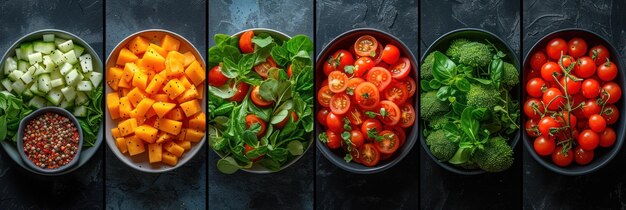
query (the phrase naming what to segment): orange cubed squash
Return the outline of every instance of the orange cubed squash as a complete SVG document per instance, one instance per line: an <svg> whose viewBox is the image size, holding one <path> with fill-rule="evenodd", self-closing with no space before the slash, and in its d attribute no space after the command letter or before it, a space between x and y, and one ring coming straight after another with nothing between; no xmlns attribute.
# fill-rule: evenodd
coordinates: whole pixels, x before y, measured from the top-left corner
<svg viewBox="0 0 626 210"><path fill-rule="evenodd" d="M185 141L195 142L196 143L200 141L205 135L205 133L203 132L192 129L186 129L186 132Z"/></svg>
<svg viewBox="0 0 626 210"><path fill-rule="evenodd" d="M180 146L186 150L190 150L191 148L191 142L189 141L176 141L175 143Z"/></svg>
<svg viewBox="0 0 626 210"><path fill-rule="evenodd" d="M127 149L127 145L125 139L126 138L116 138L115 141L115 143L117 147L120 151L123 154L127 152L128 151Z"/></svg>
<svg viewBox="0 0 626 210"><path fill-rule="evenodd" d="M126 119L131 117L131 113L133 109L132 105L129 100L128 97L121 97L119 100L119 114L120 118Z"/></svg>
<svg viewBox="0 0 626 210"><path fill-rule="evenodd" d="M198 94L196 98L197 99L202 100L204 95L204 85L202 84L197 86L196 85L196 90Z"/></svg>
<svg viewBox="0 0 626 210"><path fill-rule="evenodd" d="M160 74L156 74L151 80L148 86L146 87L145 92L149 94L155 94L162 88L164 81L165 83L165 78L163 78Z"/></svg>
<svg viewBox="0 0 626 210"><path fill-rule="evenodd" d="M181 131L183 123L179 121L172 120L165 118L161 118L155 122L155 128L173 135L178 135Z"/></svg>
<svg viewBox="0 0 626 210"><path fill-rule="evenodd" d="M134 107L136 107L141 101L142 100L147 97L142 91L142 90L137 87L135 87L128 93L127 97L130 102L133 106Z"/></svg>
<svg viewBox="0 0 626 210"><path fill-rule="evenodd" d="M116 120L116 119L120 118L119 105L120 105L119 96L117 92L112 92L108 94L107 95L107 107L109 111L109 114L112 120Z"/></svg>
<svg viewBox="0 0 626 210"><path fill-rule="evenodd" d="M186 137L186 133L187 129L182 129L180 133L177 135L175 139L178 141L184 141Z"/></svg>
<svg viewBox="0 0 626 210"><path fill-rule="evenodd" d="M122 48L118 55L116 62L117 65L123 65L127 63L133 62L139 59L135 54L126 48Z"/></svg>
<svg viewBox="0 0 626 210"><path fill-rule="evenodd" d="M146 114L152 107L152 106L155 102L155 101L151 99L146 97L147 98L143 98L140 103L136 106L134 112L135 110L134 116L132 114L131 117L148 117L146 115Z"/></svg>
<svg viewBox="0 0 626 210"><path fill-rule="evenodd" d="M145 90L147 85L148 77L145 73L141 71L138 71L134 73L134 74L132 82L132 86L136 87L142 90Z"/></svg>
<svg viewBox="0 0 626 210"><path fill-rule="evenodd" d="M156 113L152 107L150 107L146 113L145 116L148 118L156 118Z"/></svg>
<svg viewBox="0 0 626 210"><path fill-rule="evenodd" d="M120 80L122 79L124 72L124 70L120 68L116 67L111 67L107 73L107 77L106 75L107 80L107 84L112 88L110 89L116 90L118 89L118 85Z"/></svg>
<svg viewBox="0 0 626 210"><path fill-rule="evenodd" d="M123 137L120 132L118 128L116 127L111 129L111 133L113 138L119 138Z"/></svg>
<svg viewBox="0 0 626 210"><path fill-rule="evenodd" d="M137 36L131 40L128 44L128 47L130 51L137 55L144 53L147 49L150 43L151 42L147 39L141 36Z"/></svg>
<svg viewBox="0 0 626 210"><path fill-rule="evenodd" d="M163 143L165 142L173 139L173 136L169 135L168 133L162 132L159 135L158 140L157 138L156 143Z"/></svg>
<svg viewBox="0 0 626 210"><path fill-rule="evenodd" d="M149 161L150 163L154 163L161 162L162 158L162 153L163 151L162 144L158 143L152 143L148 145L148 149L149 153L148 152L149 157Z"/></svg>
<svg viewBox="0 0 626 210"><path fill-rule="evenodd" d="M170 97L166 94L154 94L152 97L155 101L160 102L169 102L167 103L173 102L168 98Z"/></svg>
<svg viewBox="0 0 626 210"><path fill-rule="evenodd" d="M178 158L178 157L169 152L164 152L162 155L162 162L171 166L175 166L177 164Z"/></svg>
<svg viewBox="0 0 626 210"><path fill-rule="evenodd" d="M183 108L177 107L175 108L169 112L164 116L165 118L177 121L181 121L185 119L185 115L182 109Z"/></svg>
<svg viewBox="0 0 626 210"><path fill-rule="evenodd" d="M127 89L131 88L131 84L127 81L123 79L121 79L120 81L119 79L118 88L122 88Z"/></svg>
<svg viewBox="0 0 626 210"><path fill-rule="evenodd" d="M128 137L124 140L126 140L127 149L130 155L133 156L145 152L145 146L143 141L134 135L129 137Z"/></svg>
<svg viewBox="0 0 626 210"><path fill-rule="evenodd" d="M194 85L200 85L206 79L205 74L206 76L206 73L203 67L196 61L195 61L187 67L185 71L185 73L189 79L193 82Z"/></svg>
<svg viewBox="0 0 626 210"><path fill-rule="evenodd" d="M124 67L124 73L122 77L125 81L130 82L131 82L135 73L136 72L140 71L138 66L134 63L127 63Z"/></svg>
<svg viewBox="0 0 626 210"><path fill-rule="evenodd" d="M192 100L180 104L180 106L183 110L186 116L189 117L196 114L197 113L202 111L202 109L198 101L199 100Z"/></svg>
<svg viewBox="0 0 626 210"><path fill-rule="evenodd" d="M139 63L139 66L143 67L147 69L151 69L157 71L157 72L161 71L166 68L165 67L165 58L155 50L153 49L155 48L150 47L146 52Z"/></svg>
<svg viewBox="0 0 626 210"><path fill-rule="evenodd" d="M189 88L179 96L176 99L179 103L183 103L191 100L195 100L197 98L198 94L198 93L195 86L192 86Z"/></svg>
<svg viewBox="0 0 626 210"><path fill-rule="evenodd" d="M171 141L167 141L169 142L164 143L164 149L169 152L178 157L181 157L185 150L184 148Z"/></svg>
<svg viewBox="0 0 626 210"><path fill-rule="evenodd" d="M130 118L119 123L118 126L119 131L122 136L127 136L135 133L135 130L137 126L137 119L133 118Z"/></svg>
<svg viewBox="0 0 626 210"><path fill-rule="evenodd" d="M161 47L166 50L171 51L178 51L180 45L180 41L175 38L170 36L166 34L163 38L161 42Z"/></svg>
<svg viewBox="0 0 626 210"><path fill-rule="evenodd" d="M140 125L142 126L138 126L135 130L135 134L139 139L143 140L148 143L153 143L157 140L158 136L158 130L148 125Z"/></svg>
<svg viewBox="0 0 626 210"><path fill-rule="evenodd" d="M170 99L174 99L184 92L185 91L185 87L182 84L178 79L172 79L163 87L163 91L168 95Z"/></svg>
<svg viewBox="0 0 626 210"><path fill-rule="evenodd" d="M206 127L206 117L204 113L202 112L200 112L188 121L188 126L191 130L192 129L200 131L205 131Z"/></svg>
<svg viewBox="0 0 626 210"><path fill-rule="evenodd" d="M166 50L160 46L153 43L151 43L148 48L147 51L148 49L148 51L152 49L153 50L163 57L166 57L168 53L167 50Z"/></svg>
<svg viewBox="0 0 626 210"><path fill-rule="evenodd" d="M153 110L157 113L156 114L159 118L163 118L166 114L176 107L176 104L172 103L162 102L155 102L152 106Z"/></svg>
<svg viewBox="0 0 626 210"><path fill-rule="evenodd" d="M166 59L166 63L167 75L170 77L177 77L183 74L185 69L184 68L184 64L181 60L177 59L172 56L168 56ZM168 54L170 55L174 54L172 53Z"/></svg>
<svg viewBox="0 0 626 210"><path fill-rule="evenodd" d="M182 85L186 88L190 88L192 85L190 81L189 81L185 75L182 76L178 78Z"/></svg>
<svg viewBox="0 0 626 210"><path fill-rule="evenodd" d="M192 52L189 51L183 54L185 57L184 66L186 67L188 66L195 61L196 61L196 59Z"/></svg>

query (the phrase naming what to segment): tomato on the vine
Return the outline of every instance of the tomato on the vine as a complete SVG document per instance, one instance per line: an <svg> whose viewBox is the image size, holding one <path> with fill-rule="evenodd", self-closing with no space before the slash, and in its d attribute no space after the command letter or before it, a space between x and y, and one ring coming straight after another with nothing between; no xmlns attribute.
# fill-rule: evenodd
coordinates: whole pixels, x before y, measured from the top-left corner
<svg viewBox="0 0 626 210"><path fill-rule="evenodd" d="M544 81L549 82L556 81L555 78L558 79L563 75L563 72L560 66L556 62L548 61L541 68L541 75Z"/></svg>
<svg viewBox="0 0 626 210"><path fill-rule="evenodd" d="M593 47L592 47L589 52L588 54L594 61L596 65L600 65L604 63L608 60L609 56L609 52L607 48L602 45L597 45Z"/></svg>
<svg viewBox="0 0 626 210"><path fill-rule="evenodd" d="M577 37L572 39L568 42L569 50L568 48L569 55L575 58L577 58L585 55L587 51L587 45L585 40L581 38Z"/></svg>
<svg viewBox="0 0 626 210"><path fill-rule="evenodd" d="M594 150L586 150L584 149L580 146L579 146L574 149L575 162L580 165L586 165L590 163L593 159L594 155Z"/></svg>
<svg viewBox="0 0 626 210"><path fill-rule="evenodd" d="M596 80L592 78L590 78L585 80L584 80L582 84L582 95L589 99L593 99L597 97L600 93L600 83Z"/></svg>
<svg viewBox="0 0 626 210"><path fill-rule="evenodd" d="M573 153L571 149L569 149L566 151L563 150L562 146L558 146L560 147L557 147L552 155L552 159L555 164L559 166L564 167L569 165L572 163L574 156L573 158Z"/></svg>
<svg viewBox="0 0 626 210"><path fill-rule="evenodd" d="M607 104L613 104L617 102L621 98L622 92L620 86L614 82L608 82L602 86L602 90L600 91L601 97L604 102L605 100Z"/></svg>
<svg viewBox="0 0 626 210"><path fill-rule="evenodd" d="M578 138L578 142L580 146L584 149L588 150L592 150L596 148L599 144L599 137L597 133L591 130L587 129L588 130L584 130L579 134Z"/></svg>
<svg viewBox="0 0 626 210"><path fill-rule="evenodd" d="M542 99L545 107L546 105L548 109L548 110L555 111L559 109L559 107L562 107L566 102L566 100L564 96L560 90L556 88L549 88L543 95Z"/></svg>
<svg viewBox="0 0 626 210"><path fill-rule="evenodd" d="M557 60L559 59L561 55L564 55L568 53L568 49L567 42L561 38L554 38L549 42L547 47L546 50L547 54L550 59Z"/></svg>
<svg viewBox="0 0 626 210"><path fill-rule="evenodd" d="M599 138L600 138L599 142L599 146L602 147L608 147L612 146L615 142L616 138L616 133L612 128L608 127L606 130L601 133L600 134Z"/></svg>
<svg viewBox="0 0 626 210"><path fill-rule="evenodd" d="M530 98L524 103L524 107L523 109L525 114L530 118L537 118L541 116L542 115L545 108L544 107L540 100L536 98Z"/></svg>
<svg viewBox="0 0 626 210"><path fill-rule="evenodd" d="M543 136L538 136L534 141L533 146L536 153L541 156L547 156L553 153L554 149L555 149L556 143L554 139L552 138L547 137Z"/></svg>
<svg viewBox="0 0 626 210"><path fill-rule="evenodd" d="M607 125L612 125L616 123L619 118L619 109L613 104L609 104L611 105L607 105L603 108L605 109L601 111L603 113L600 113L599 107L598 109L598 113L604 118L605 118Z"/></svg>
<svg viewBox="0 0 626 210"><path fill-rule="evenodd" d="M526 90L529 95L536 98L540 97L543 95L544 89L548 89L547 88L546 84L543 79L536 77L538 78L533 78L527 81Z"/></svg>
<svg viewBox="0 0 626 210"><path fill-rule="evenodd" d="M543 65L547 62L547 58L546 54L542 51L537 51L531 56L530 61L530 65L533 70L540 70Z"/></svg>
<svg viewBox="0 0 626 210"><path fill-rule="evenodd" d="M601 80L606 82L611 81L617 77L618 71L616 65L612 62L609 61L604 64L599 65L596 70L598 76Z"/></svg>

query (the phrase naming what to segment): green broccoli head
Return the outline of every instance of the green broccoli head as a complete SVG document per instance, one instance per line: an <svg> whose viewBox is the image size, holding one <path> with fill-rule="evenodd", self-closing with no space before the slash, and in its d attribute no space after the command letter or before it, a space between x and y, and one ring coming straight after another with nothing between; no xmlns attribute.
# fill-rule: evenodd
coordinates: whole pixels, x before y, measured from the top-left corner
<svg viewBox="0 0 626 210"><path fill-rule="evenodd" d="M450 46L446 52L446 55L450 57L454 57L460 55L461 53L461 46L462 46L470 42L469 40L462 38L454 40L453 40L450 45Z"/></svg>
<svg viewBox="0 0 626 210"><path fill-rule="evenodd" d="M426 142L429 147L431 152L435 157L441 161L447 161L454 156L458 149L458 145L450 141L446 138L443 130L436 130L429 135L426 139Z"/></svg>
<svg viewBox="0 0 626 210"><path fill-rule="evenodd" d="M422 119L427 121L431 120L434 116L448 112L450 108L447 102L441 101L437 98L437 91L431 91L422 94L421 97L420 115Z"/></svg>
<svg viewBox="0 0 626 210"><path fill-rule="evenodd" d="M429 127L430 127L434 129L439 129L443 128L443 127L447 122L448 124L449 118L444 115L438 115L433 117L432 118L428 123Z"/></svg>
<svg viewBox="0 0 626 210"><path fill-rule="evenodd" d="M499 100L497 96L500 94L499 91L489 86L481 84L471 84L466 96L468 106L478 107L482 107L486 108L491 109L497 105L498 105Z"/></svg>
<svg viewBox="0 0 626 210"><path fill-rule="evenodd" d="M489 65L493 56L489 46L485 44L478 42L468 42L463 44L457 49L447 51L452 60L459 62L459 63L474 67L485 67Z"/></svg>
<svg viewBox="0 0 626 210"><path fill-rule="evenodd" d="M505 62L504 61L503 68L503 72L501 82L502 86L509 90L514 86L516 86L519 82L519 73L516 67L512 64Z"/></svg>
<svg viewBox="0 0 626 210"><path fill-rule="evenodd" d="M489 139L482 150L478 149L472 156L472 160L482 169L489 172L498 172L503 171L509 168L513 163L513 152L511 147L507 144L507 140L500 136Z"/></svg>
<svg viewBox="0 0 626 210"><path fill-rule="evenodd" d="M428 80L433 78L432 69L433 71L434 59L434 53L439 51L435 51L431 53L425 58L425 59L420 68L420 78L423 79Z"/></svg>

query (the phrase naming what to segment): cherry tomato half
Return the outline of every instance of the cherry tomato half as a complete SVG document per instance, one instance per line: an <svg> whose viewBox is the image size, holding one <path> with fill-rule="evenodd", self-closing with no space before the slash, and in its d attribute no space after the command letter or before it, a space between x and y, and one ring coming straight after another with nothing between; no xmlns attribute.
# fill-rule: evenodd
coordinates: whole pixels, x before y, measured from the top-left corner
<svg viewBox="0 0 626 210"><path fill-rule="evenodd" d="M359 56L364 57L364 56L375 57L376 52L378 45L378 44L377 40L373 37L368 35L364 35L364 36L359 37L355 43L354 46L355 53Z"/></svg>
<svg viewBox="0 0 626 210"><path fill-rule="evenodd" d="M399 79L401 79L407 77L410 72L411 64L409 59L405 57L401 57L396 63L391 66L389 70L391 74L392 78Z"/></svg>
<svg viewBox="0 0 626 210"><path fill-rule="evenodd" d="M224 85L228 80L228 78L222 73L221 68L218 64L217 66L214 66L209 72L209 85L216 87L218 87Z"/></svg>

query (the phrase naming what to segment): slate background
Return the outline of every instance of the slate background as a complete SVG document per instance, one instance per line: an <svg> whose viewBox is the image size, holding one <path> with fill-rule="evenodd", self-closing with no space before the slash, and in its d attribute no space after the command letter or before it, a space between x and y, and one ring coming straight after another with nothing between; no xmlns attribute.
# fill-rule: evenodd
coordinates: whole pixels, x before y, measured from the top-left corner
<svg viewBox="0 0 626 210"><path fill-rule="evenodd" d="M161 174L150 174L136 171L126 165L113 154L107 145L103 145L106 149L105 174L106 182L106 209L205 209L207 205L206 173L207 167L206 161L207 145L195 145L204 147L192 159L183 166L175 170ZM152 1L132 1L108 0L105 5L106 17L106 47L107 55L113 50L118 43L128 36L141 30L150 29L165 29L179 34L191 42L206 59L206 0L195 0L183 2L162 0Z"/></svg>
<svg viewBox="0 0 626 210"><path fill-rule="evenodd" d="M92 209L102 209L103 199L103 149L101 148L85 165L75 171L68 174L56 177L49 177L37 175L24 169L13 161L4 151L0 151L0 209L40 209L46 207ZM43 1L3 1L0 4L0 41L0 52L4 53L16 41L23 36L36 30L54 28L64 30L74 34L85 40L98 54L99 58L104 59L103 52L102 2L89 0L77 1L63 1L59 0ZM82 202L74 202L78 199Z"/></svg>
<svg viewBox="0 0 626 210"><path fill-rule="evenodd" d="M522 191L522 145L520 141L514 150L515 161L512 167L505 172L470 176L459 175L448 171L436 164L425 152L418 144L421 153L420 158L421 187L420 208L426 209L521 209ZM500 36L519 56L520 44L520 0L510 1L487 0L481 1L455 1L421 0L420 11L421 18L420 57L422 57L427 48L440 36L450 31L461 28L481 28ZM520 64L522 60L520 56Z"/></svg>
<svg viewBox="0 0 626 210"><path fill-rule="evenodd" d="M313 199L314 159L315 145L312 145L300 160L285 170L271 174L253 174L241 171L231 175L225 175L218 171L215 165L220 156L209 150L208 164L209 170L209 209L313 209ZM270 0L266 1L246 0L209 0L209 46L214 46L213 36L218 33L227 34L233 34L246 29L262 27L278 30L291 36L303 34L313 38L313 0Z"/></svg>
<svg viewBox="0 0 626 210"><path fill-rule="evenodd" d="M419 144L416 143L410 153L401 161L393 167L381 173L366 175L355 174L339 168L325 158L320 152L316 150L316 209L417 209L419 199ZM417 1L381 0L345 0L341 1L333 0L317 1L316 16L316 53L319 55L325 46L334 38L342 33L355 28L376 28L387 32L395 36L405 43L416 56L418 52L418 14Z"/></svg>
<svg viewBox="0 0 626 210"><path fill-rule="evenodd" d="M525 151L523 161L523 174L524 209L625 209L626 189L625 183L626 171L623 167L626 163L626 154L622 151L606 166L591 174L580 176L564 176L552 172L542 166L532 158L528 152L533 151ZM581 28L590 30L604 37L620 52L622 64L626 61L626 16L623 12L626 7L626 2L605 0L591 1L587 0L577 1L544 1L524 0L523 28L523 40L524 56L541 37L559 29L570 28ZM625 70L623 65L621 71Z"/></svg>

